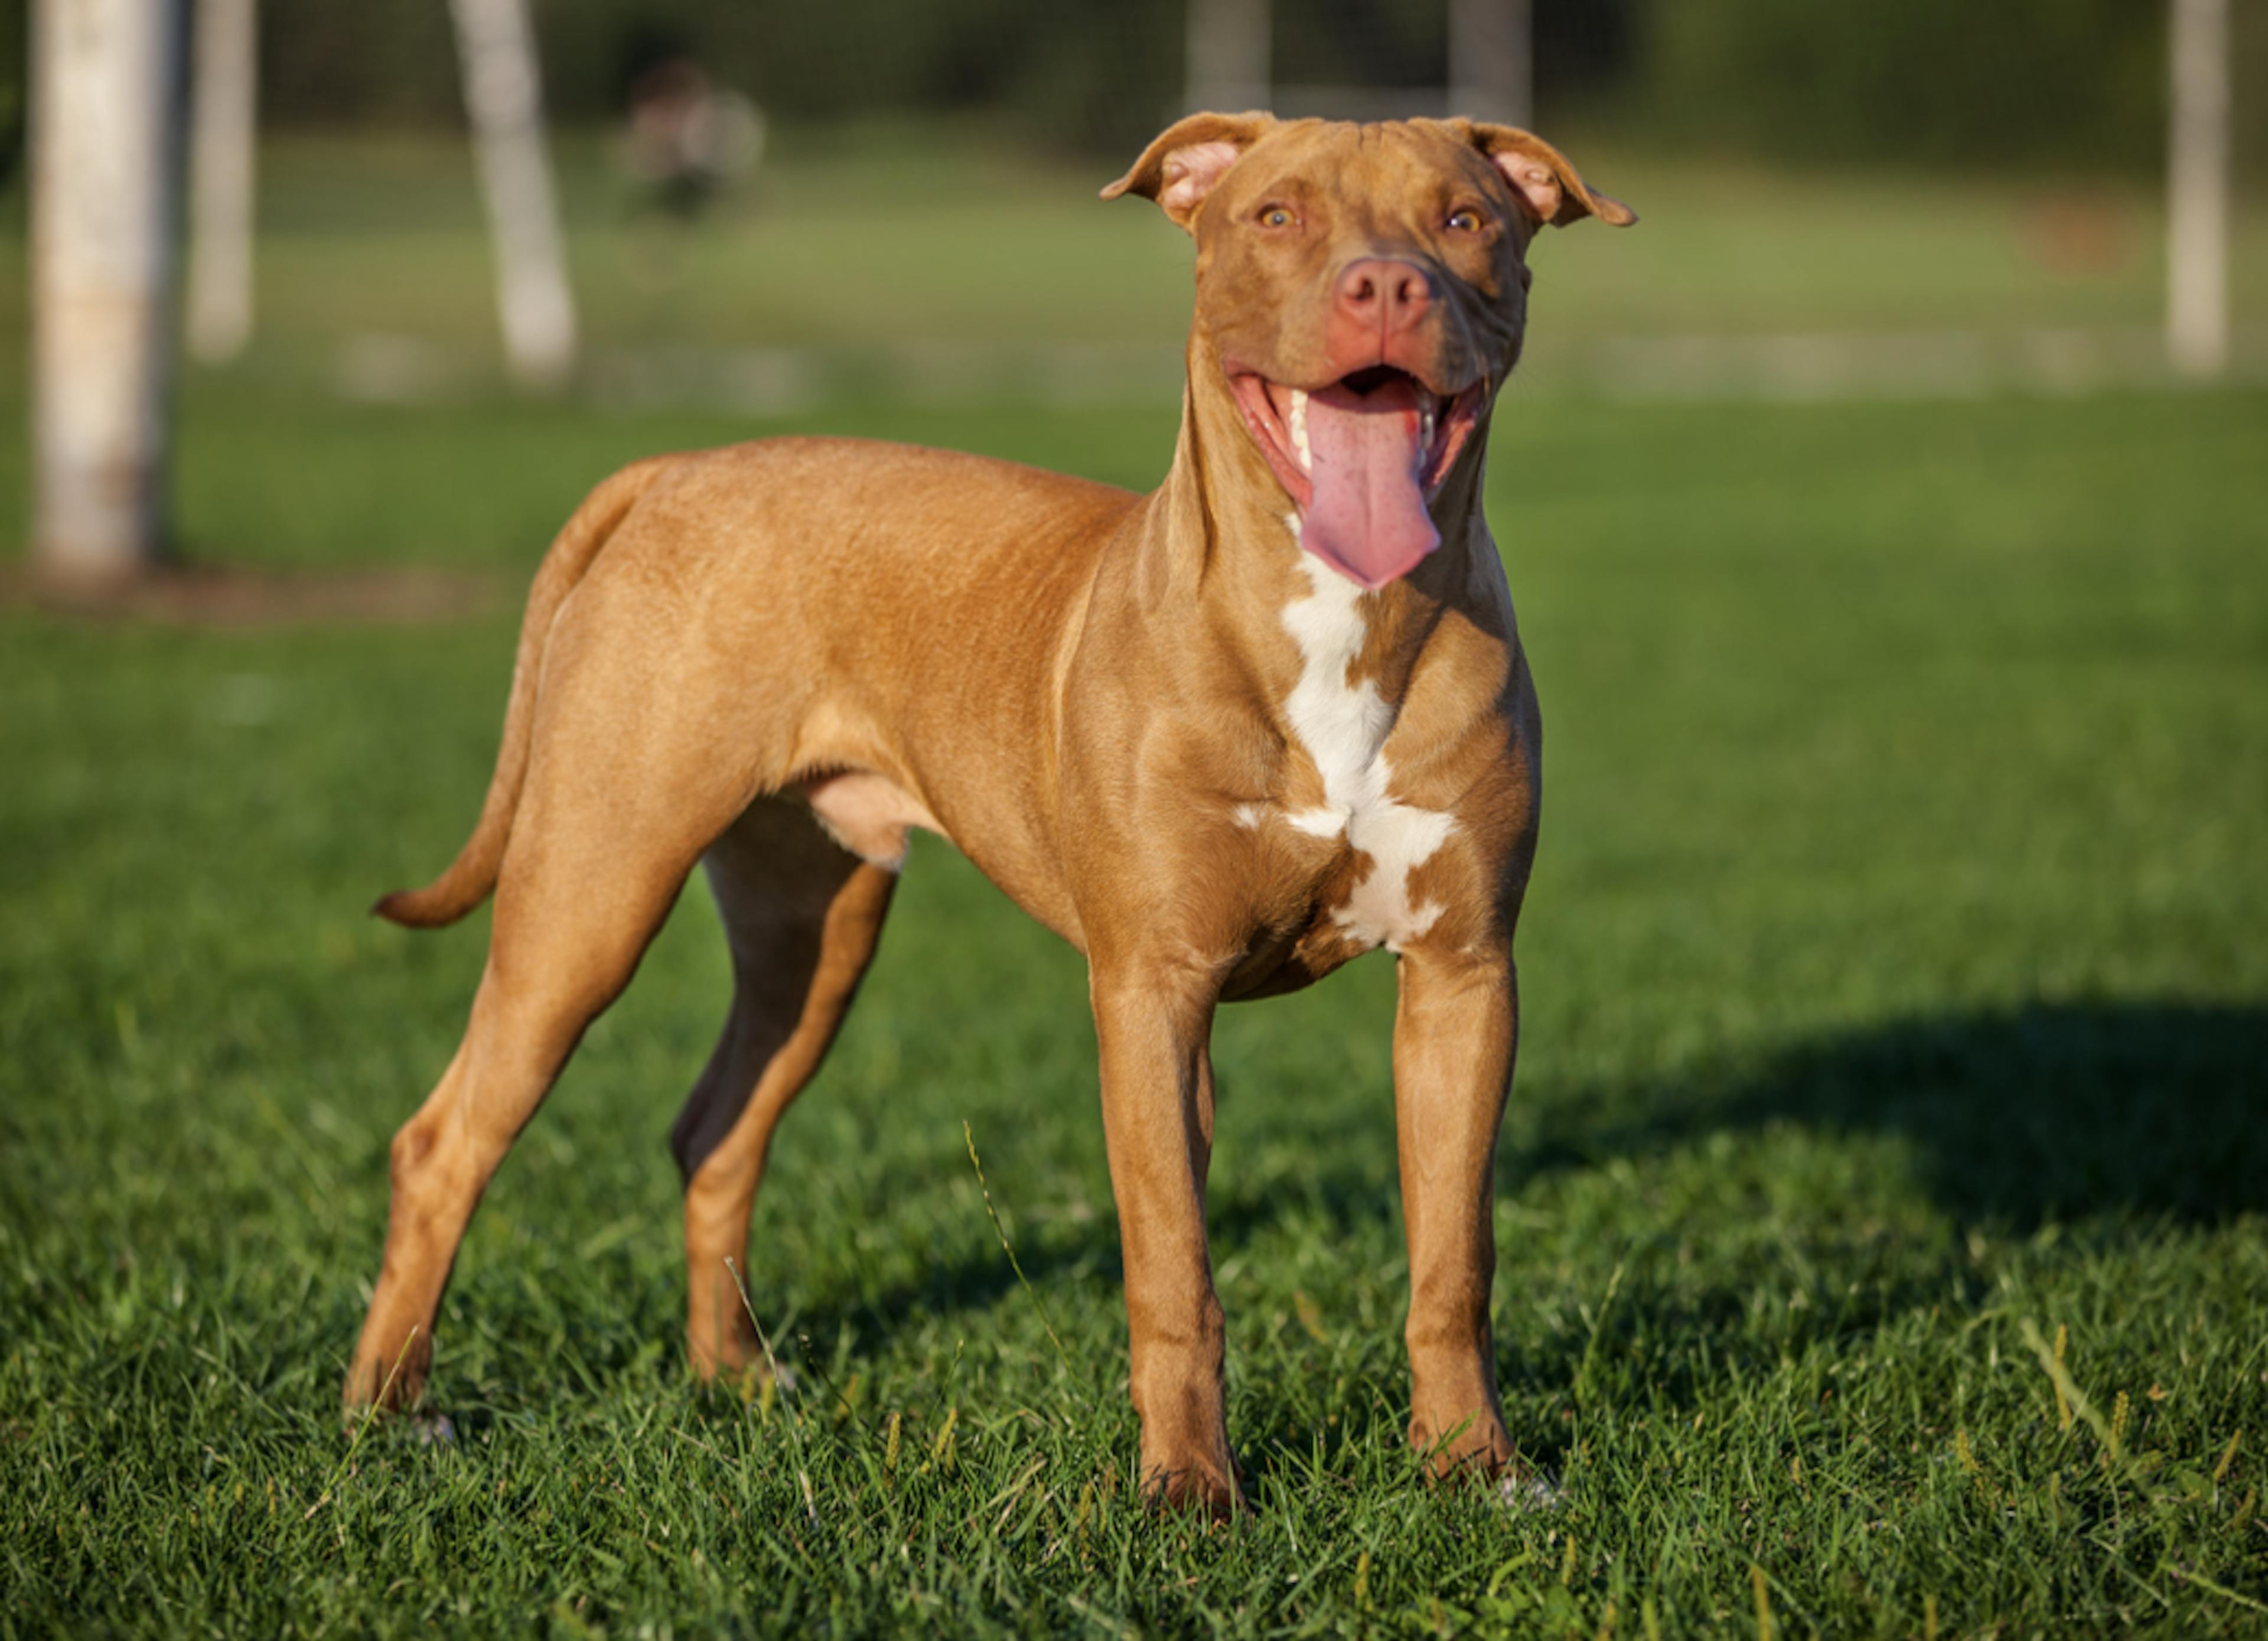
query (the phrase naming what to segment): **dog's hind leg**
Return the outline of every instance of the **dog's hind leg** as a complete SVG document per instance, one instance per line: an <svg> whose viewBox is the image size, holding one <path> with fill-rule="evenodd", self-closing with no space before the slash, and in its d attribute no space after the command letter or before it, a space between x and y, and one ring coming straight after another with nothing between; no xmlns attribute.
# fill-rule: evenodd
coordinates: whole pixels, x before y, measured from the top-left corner
<svg viewBox="0 0 2268 1641"><path fill-rule="evenodd" d="M875 948L896 879L896 872L837 846L799 801L764 798L755 805L706 852L705 864L730 945L735 979L732 1007L721 1038L674 1126L670 1143L686 1181L684 1212L688 1274L688 1344L691 1365L703 1379L755 1365L760 1347L733 1274L744 1258L753 1205L772 1134L784 1112L818 1070Z"/></svg>
<svg viewBox="0 0 2268 1641"><path fill-rule="evenodd" d="M726 740L685 669L691 645L655 657L637 619L608 618L571 602L555 633L544 677L530 762L498 879L490 950L464 1038L438 1086L392 1142L392 1199L383 1264L344 1389L348 1405L413 1406L430 1365L432 1322L462 1235L490 1177L549 1089L587 1026L623 990L698 857L749 806L762 725ZM701 711L666 711L685 700L702 704Z"/></svg>
<svg viewBox="0 0 2268 1641"><path fill-rule="evenodd" d="M382 1268L346 1385L346 1402L408 1409L418 1400L431 1360L432 1322L462 1235L486 1187L516 1137L541 1103L585 1028L625 984L683 878L644 886L633 902L608 905L598 895L549 920L540 935L507 933L517 900L509 862L497 900L497 928L464 1038L443 1077L417 1113L397 1132L391 1147L392 1197Z"/></svg>

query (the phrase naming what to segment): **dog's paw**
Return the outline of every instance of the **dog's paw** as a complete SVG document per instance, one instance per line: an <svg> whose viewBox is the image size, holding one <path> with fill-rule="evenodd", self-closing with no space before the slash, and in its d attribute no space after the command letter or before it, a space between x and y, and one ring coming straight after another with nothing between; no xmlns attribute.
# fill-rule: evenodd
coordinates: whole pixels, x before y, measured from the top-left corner
<svg viewBox="0 0 2268 1641"><path fill-rule="evenodd" d="M407 1429L421 1446L447 1446L456 1443L456 1432L453 1423L446 1414L429 1410L415 1414L407 1422Z"/></svg>
<svg viewBox="0 0 2268 1641"><path fill-rule="evenodd" d="M1226 1471L1209 1463L1174 1470L1153 1469L1145 1480L1142 1493L1149 1508L1170 1513L1187 1513L1207 1519L1215 1523L1226 1523L1252 1508L1242 1490L1233 1457Z"/></svg>

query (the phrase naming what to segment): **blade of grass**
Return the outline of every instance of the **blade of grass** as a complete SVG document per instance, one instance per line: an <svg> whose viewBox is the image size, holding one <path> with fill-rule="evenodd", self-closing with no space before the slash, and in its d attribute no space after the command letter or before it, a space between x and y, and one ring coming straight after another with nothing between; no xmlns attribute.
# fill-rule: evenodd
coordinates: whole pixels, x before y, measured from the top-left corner
<svg viewBox="0 0 2268 1641"><path fill-rule="evenodd" d="M818 1525L818 1517L801 1433L801 1416L792 1397L783 1396L781 1400L796 1458L798 1478L809 1521L815 1529ZM762 1350L775 1384L781 1384L781 1369L756 1314L746 1284L734 1261L728 1257L725 1262Z"/></svg>
<svg viewBox="0 0 2268 1641"><path fill-rule="evenodd" d="M986 1211L1019 1283L1032 1302L1067 1374L1071 1371L1071 1358L1055 1328L1043 1301L1026 1275L996 1210L968 1120L963 1119L964 1137L977 1178Z"/></svg>

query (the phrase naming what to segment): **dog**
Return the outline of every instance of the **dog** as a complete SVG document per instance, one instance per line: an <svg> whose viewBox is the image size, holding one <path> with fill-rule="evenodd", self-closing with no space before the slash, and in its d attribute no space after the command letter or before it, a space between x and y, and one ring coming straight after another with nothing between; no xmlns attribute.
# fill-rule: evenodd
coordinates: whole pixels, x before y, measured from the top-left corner
<svg viewBox="0 0 2268 1641"><path fill-rule="evenodd" d="M472 837L438 879L375 908L405 926L440 925L496 897L489 954L461 1044L428 1100L394 1138L384 1263L344 1387L349 1409L415 1406L430 1367L432 1322L460 1237L490 1176L592 1020L620 993L696 862L705 867L729 941L735 985L727 1023L670 1137L684 1178L690 1363L703 1376L755 1368L760 1343L732 1279L777 1122L820 1065L873 953L913 827L940 834L1089 961L1108 1163L1121 1231L1142 1481L1152 1498L1225 1515L1243 1504L1224 1417L1224 1331L1203 1213L1214 1116L1209 1032L1217 1004L1298 990L1378 946L1399 958L1392 1066L1410 1262L1410 1441L1432 1468L1530 1486L1499 1411L1491 1334L1493 1154L1518 1034L1513 934L1537 842L1541 720L1503 569L1481 511L1487 423L1524 339L1530 242L1544 224L1636 219L1531 133L1455 119L1361 124L1197 114L1168 127L1101 196L1143 195L1195 239L1197 296L1181 426L1167 479L1149 496L969 455L847 439L788 438L640 461L600 483L556 537L531 587L493 779Z"/></svg>

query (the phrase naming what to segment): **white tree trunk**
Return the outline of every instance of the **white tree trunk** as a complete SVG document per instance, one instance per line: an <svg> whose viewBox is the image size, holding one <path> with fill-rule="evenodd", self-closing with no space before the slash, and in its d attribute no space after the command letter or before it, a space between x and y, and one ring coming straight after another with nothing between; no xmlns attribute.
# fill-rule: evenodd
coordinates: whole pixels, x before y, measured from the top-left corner
<svg viewBox="0 0 2268 1641"><path fill-rule="evenodd" d="M528 385L547 388L561 385L572 371L576 350L576 322L542 124L540 72L526 0L452 0L467 102L495 246L499 301L507 357L514 374Z"/></svg>
<svg viewBox="0 0 2268 1641"><path fill-rule="evenodd" d="M37 0L33 15L32 304L35 482L33 538L35 570L52 585L89 587L127 580L153 563L161 548L173 210L170 157L179 40L173 0Z"/></svg>
<svg viewBox="0 0 2268 1641"><path fill-rule="evenodd" d="M2228 0L2171 0L2168 279L2168 349L2176 368L2192 375L2218 375L2228 364L2229 335L2227 273L2229 202L2229 79Z"/></svg>
<svg viewBox="0 0 2268 1641"><path fill-rule="evenodd" d="M1270 94L1270 0L1188 0L1184 99L1189 112L1207 111L1234 113L1269 107Z"/></svg>
<svg viewBox="0 0 2268 1641"><path fill-rule="evenodd" d="M1450 114L1525 128L1532 120L1533 83L1532 23L1530 0L1450 0L1448 19Z"/></svg>
<svg viewBox="0 0 2268 1641"><path fill-rule="evenodd" d="M197 0L191 98L189 247L186 332L190 352L207 362L222 362L239 354L249 340L253 323L253 254L256 108L256 0Z"/></svg>

